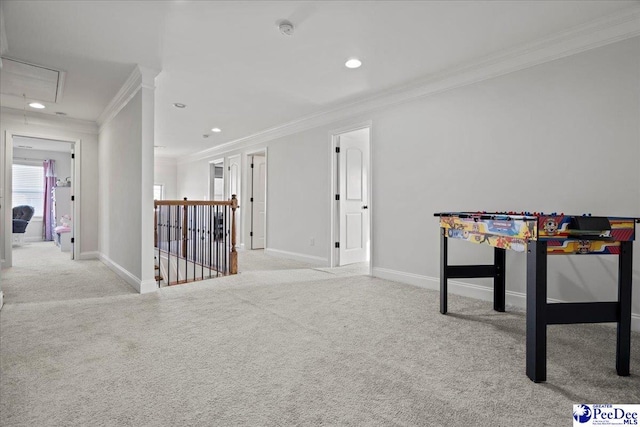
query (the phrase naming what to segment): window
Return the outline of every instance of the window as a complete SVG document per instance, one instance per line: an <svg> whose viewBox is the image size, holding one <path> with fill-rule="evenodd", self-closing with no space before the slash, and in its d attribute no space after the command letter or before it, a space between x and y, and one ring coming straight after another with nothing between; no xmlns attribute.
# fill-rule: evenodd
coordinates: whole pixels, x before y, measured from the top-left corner
<svg viewBox="0 0 640 427"><path fill-rule="evenodd" d="M12 194L13 206L28 205L34 207L34 216L43 217L44 193L44 170L43 166L39 166L18 164L13 164L12 169L12 176L13 182Z"/></svg>
<svg viewBox="0 0 640 427"><path fill-rule="evenodd" d="M163 185L161 184L154 184L154 200L163 200Z"/></svg>

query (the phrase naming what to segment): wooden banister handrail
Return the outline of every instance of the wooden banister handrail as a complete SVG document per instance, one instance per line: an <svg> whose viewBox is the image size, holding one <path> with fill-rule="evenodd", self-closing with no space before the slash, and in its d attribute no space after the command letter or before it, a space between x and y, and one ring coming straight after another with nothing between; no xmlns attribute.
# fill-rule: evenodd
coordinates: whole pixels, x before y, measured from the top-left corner
<svg viewBox="0 0 640 427"><path fill-rule="evenodd" d="M233 202L233 198L232 200L222 201L217 201L187 200L154 200L154 206L217 206L232 206Z"/></svg>
<svg viewBox="0 0 640 427"><path fill-rule="evenodd" d="M237 197L234 193L228 201L178 200L154 200L154 245L158 251L165 251L167 255L177 257L185 261L185 277L187 277L186 266L190 263L194 266L198 265L202 267L213 268L224 274L238 274L238 253L236 249L237 240L236 211L239 207ZM212 254L219 260L214 265L211 258L208 265L200 257L204 254ZM163 241L165 249L159 247L161 239ZM168 261L167 271L171 271L171 265ZM219 259L219 253L225 253ZM204 219L204 223L198 222ZM161 235L161 229L165 234ZM169 282L169 278L164 279Z"/></svg>

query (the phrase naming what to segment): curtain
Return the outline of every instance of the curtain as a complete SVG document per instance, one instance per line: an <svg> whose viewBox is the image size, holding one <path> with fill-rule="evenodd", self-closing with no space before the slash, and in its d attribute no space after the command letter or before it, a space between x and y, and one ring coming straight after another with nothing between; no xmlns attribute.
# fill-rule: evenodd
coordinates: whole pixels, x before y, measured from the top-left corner
<svg viewBox="0 0 640 427"><path fill-rule="evenodd" d="M52 190L54 189L56 181L55 166L55 160L46 160L43 162L44 172L44 197L43 220L43 240L48 241L53 241L53 229L55 226L55 219L52 214L53 204L53 195Z"/></svg>

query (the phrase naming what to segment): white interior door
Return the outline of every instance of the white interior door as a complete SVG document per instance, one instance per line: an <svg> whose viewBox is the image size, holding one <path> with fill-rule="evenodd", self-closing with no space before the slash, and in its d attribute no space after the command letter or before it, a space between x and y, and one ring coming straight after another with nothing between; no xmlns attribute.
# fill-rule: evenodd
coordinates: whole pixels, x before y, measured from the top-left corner
<svg viewBox="0 0 640 427"><path fill-rule="evenodd" d="M252 159L253 170L252 175L252 222L251 249L263 249L265 245L266 211L266 160L264 155L254 155Z"/></svg>
<svg viewBox="0 0 640 427"><path fill-rule="evenodd" d="M369 146L369 128L347 133L339 136L338 143L340 148L338 173L339 191L339 265L343 265L368 261L369 231L368 184Z"/></svg>

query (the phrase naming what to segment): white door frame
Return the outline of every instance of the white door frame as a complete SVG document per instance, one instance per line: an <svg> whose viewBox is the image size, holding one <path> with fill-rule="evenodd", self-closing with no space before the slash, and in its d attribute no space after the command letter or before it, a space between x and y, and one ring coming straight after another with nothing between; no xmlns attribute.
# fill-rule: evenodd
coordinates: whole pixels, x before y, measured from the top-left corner
<svg viewBox="0 0 640 427"><path fill-rule="evenodd" d="M213 189L212 187L211 166L213 164L217 164L222 163L223 175L223 200L225 196L227 190L225 189L227 183L225 178L226 178L225 167L226 169L226 160L223 156L222 158L208 161L208 189L207 200L214 201L212 193Z"/></svg>
<svg viewBox="0 0 640 427"><path fill-rule="evenodd" d="M242 180L241 155L239 154L235 154L225 158L225 167L224 171L225 181L225 199L229 200L232 196L231 188L230 171L232 159L238 158L238 165L240 165L240 172L239 176L240 184L240 195L242 198Z"/></svg>
<svg viewBox="0 0 640 427"><path fill-rule="evenodd" d="M74 158L72 175L72 190L74 198L73 205L73 236L74 240L73 249L73 259L78 261L81 250L80 246L81 222L80 208L81 200L81 151L82 143L81 139L77 139L54 135L30 132L22 132L6 130L4 141L4 168L5 172L3 193L4 191L4 204L3 208L4 218L4 229L6 230L4 238L5 258L2 263L2 268L4 268L12 266L12 233L8 232L12 229L12 216L9 212L12 206L12 176L13 154L13 137L18 136L54 140L72 143L73 147Z"/></svg>
<svg viewBox="0 0 640 427"><path fill-rule="evenodd" d="M265 177L265 222L264 227L265 239L264 250L268 250L268 235L267 228L269 211L268 208L268 173L269 169L268 160L268 149L267 147L256 150L246 152L246 157L247 185L245 188L245 205L249 207L245 211L248 217L246 231L245 242L247 242L245 246L248 250L251 250L252 244L252 238L249 233L253 230L252 216L253 206L250 201L251 196L253 193L253 188L252 169L250 165L250 157L258 155L263 155L265 159L266 172Z"/></svg>
<svg viewBox="0 0 640 427"><path fill-rule="evenodd" d="M329 263L329 267L335 267L339 265L339 259L338 250L335 246L335 242L340 241L340 234L339 203L335 199L335 195L339 193L338 188L339 183L337 178L338 174L338 165L336 153L336 149L340 135L365 128L369 128L369 139L368 143L369 155L368 172L369 176L368 183L367 192L369 211L369 274L372 275L373 265L374 244L373 235L373 212L374 204L372 196L373 177L372 168L373 159L372 140L372 121L370 120L330 131L329 140L330 157L329 168L330 183L329 190L330 222Z"/></svg>

